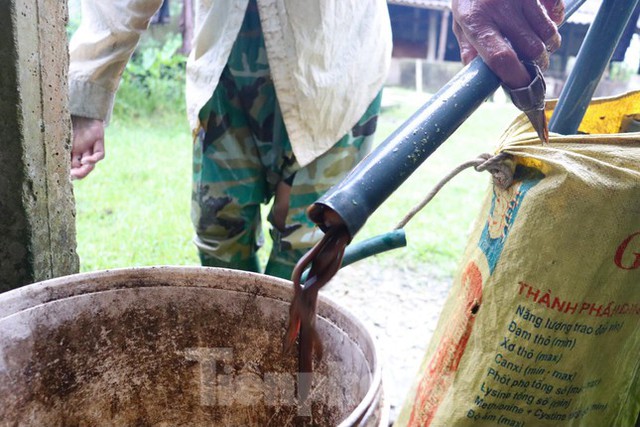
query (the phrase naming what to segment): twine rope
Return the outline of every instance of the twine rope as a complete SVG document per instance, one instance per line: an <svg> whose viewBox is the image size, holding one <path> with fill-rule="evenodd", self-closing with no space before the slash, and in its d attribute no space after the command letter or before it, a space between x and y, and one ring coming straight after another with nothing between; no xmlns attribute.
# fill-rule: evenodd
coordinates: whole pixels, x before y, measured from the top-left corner
<svg viewBox="0 0 640 427"><path fill-rule="evenodd" d="M483 153L475 159L465 162L456 167L437 183L421 202L414 206L410 212L395 226L395 230L403 228L420 210L424 208L449 181L461 172L472 167L478 172L487 171L492 175L494 185L502 189L508 188L513 183L513 172L509 166L503 162L512 156L504 152L496 155L492 155L488 153Z"/></svg>

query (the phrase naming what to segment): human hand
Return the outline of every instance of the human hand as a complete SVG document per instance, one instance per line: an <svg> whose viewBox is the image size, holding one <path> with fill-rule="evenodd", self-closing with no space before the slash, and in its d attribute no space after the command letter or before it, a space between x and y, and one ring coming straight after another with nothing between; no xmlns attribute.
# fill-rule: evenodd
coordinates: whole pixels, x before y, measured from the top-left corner
<svg viewBox="0 0 640 427"><path fill-rule="evenodd" d="M459 44L462 61L466 64L479 55L487 65L503 82L507 86L513 89L525 87L531 82L532 78L521 60L535 61L541 69L545 70L549 63L549 53L554 51L560 46L561 38L557 28L564 16L564 0L453 0L452 7L454 21L453 29Z"/></svg>
<svg viewBox="0 0 640 427"><path fill-rule="evenodd" d="M104 158L105 154L104 145L104 122L101 120L76 116L72 116L73 140L71 155L71 179L83 179L95 168L95 164Z"/></svg>

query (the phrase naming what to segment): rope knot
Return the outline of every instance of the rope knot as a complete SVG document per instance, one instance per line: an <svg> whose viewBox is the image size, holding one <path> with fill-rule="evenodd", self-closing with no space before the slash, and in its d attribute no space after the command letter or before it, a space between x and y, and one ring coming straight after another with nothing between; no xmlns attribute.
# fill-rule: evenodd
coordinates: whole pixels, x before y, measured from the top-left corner
<svg viewBox="0 0 640 427"><path fill-rule="evenodd" d="M505 163L505 160L509 160L512 156L503 152L494 156L490 154L486 153L480 155L477 160L477 164L473 167L477 172L488 171L492 176L494 185L504 190L510 186L513 182L513 172L509 164Z"/></svg>

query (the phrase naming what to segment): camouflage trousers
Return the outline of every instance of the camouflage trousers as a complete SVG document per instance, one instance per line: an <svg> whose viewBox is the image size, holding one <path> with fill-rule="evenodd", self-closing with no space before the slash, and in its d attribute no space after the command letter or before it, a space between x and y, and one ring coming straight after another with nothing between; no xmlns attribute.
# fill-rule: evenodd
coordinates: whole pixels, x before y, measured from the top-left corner
<svg viewBox="0 0 640 427"><path fill-rule="evenodd" d="M381 93L377 96L358 123L327 152L305 167L300 167L294 157L284 123L280 113L266 55L257 9L252 1L219 83L212 96L199 115L202 128L195 139L193 161L192 219L196 233L195 242L203 265L231 268L261 272L257 252L263 243L261 206L275 199L267 218L271 224L272 249L264 273L288 279L297 260L322 238L322 232L306 217L306 208L345 176L370 149L380 107Z"/></svg>

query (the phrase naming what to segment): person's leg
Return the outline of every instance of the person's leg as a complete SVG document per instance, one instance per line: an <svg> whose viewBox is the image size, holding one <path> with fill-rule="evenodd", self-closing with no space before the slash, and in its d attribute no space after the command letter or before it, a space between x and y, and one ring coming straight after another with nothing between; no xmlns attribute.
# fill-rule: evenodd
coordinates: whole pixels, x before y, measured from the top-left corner
<svg viewBox="0 0 640 427"><path fill-rule="evenodd" d="M219 83L210 100L200 113L200 119L206 130L197 137L194 148L194 172L192 202L192 219L196 233L195 242L203 265L232 268L253 271L260 271L256 250L260 247L261 231L260 205L270 199L271 189L266 178L261 156L263 149L263 135L270 135L273 124L273 111L275 103L275 94L270 76L256 9L254 4L249 7L241 30Z"/></svg>
<svg viewBox="0 0 640 427"><path fill-rule="evenodd" d="M352 168L368 153L372 145L380 108L381 94L380 92L356 125L326 153L307 166L296 170L285 181L281 181L276 190L276 195L269 219L273 227L270 232L274 242L265 273L271 275L289 279L296 263L311 247L321 239L323 234L306 216L306 209L334 185L341 181Z"/></svg>
<svg viewBox="0 0 640 427"><path fill-rule="evenodd" d="M202 133L196 138L193 155L193 166L192 219L196 233L194 242L198 249L202 265L231 268L260 272L256 251L258 247L256 237L260 222L260 204L263 199L264 183L260 164L245 117L240 108L236 89L229 72L226 68L208 106L211 112L207 123L207 131Z"/></svg>

